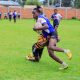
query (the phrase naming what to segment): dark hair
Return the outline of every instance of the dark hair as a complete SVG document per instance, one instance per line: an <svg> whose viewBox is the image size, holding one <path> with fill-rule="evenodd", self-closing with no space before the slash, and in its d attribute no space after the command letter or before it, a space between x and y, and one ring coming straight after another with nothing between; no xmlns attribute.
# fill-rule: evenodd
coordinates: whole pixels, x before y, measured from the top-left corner
<svg viewBox="0 0 80 80"><path fill-rule="evenodd" d="M38 8L38 9L43 7L39 6L38 4L36 8Z"/></svg>
<svg viewBox="0 0 80 80"><path fill-rule="evenodd" d="M58 9L54 9L54 10L58 11Z"/></svg>
<svg viewBox="0 0 80 80"><path fill-rule="evenodd" d="M39 13L41 13L39 9L40 8L36 8L32 9L35 10Z"/></svg>

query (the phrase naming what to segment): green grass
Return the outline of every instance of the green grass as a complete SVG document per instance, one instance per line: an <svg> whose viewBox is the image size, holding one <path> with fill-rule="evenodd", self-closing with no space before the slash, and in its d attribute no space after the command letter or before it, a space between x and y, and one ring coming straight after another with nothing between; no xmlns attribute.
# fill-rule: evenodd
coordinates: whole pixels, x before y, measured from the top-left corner
<svg viewBox="0 0 80 80"><path fill-rule="evenodd" d="M0 80L80 80L80 47L80 21L76 20L62 20L61 24L60 24L58 32L61 39L62 40L58 43L58 47L59 46L63 48L67 48L71 49L72 53L73 53L73 57L71 61L68 60L65 54L57 52L56 55L64 61L68 63L69 64L69 68L65 70L61 71L57 69L61 66L59 64L52 60L49 56L46 47L44 50L43 55L39 63L35 63L25 60L25 56L29 53L31 52L31 47L33 43L37 41L37 34L32 30L33 24L34 26L35 21L31 19L26 19L28 20L18 20L16 24L14 24L12 20L11 24L9 21L5 20L0 21Z"/></svg>

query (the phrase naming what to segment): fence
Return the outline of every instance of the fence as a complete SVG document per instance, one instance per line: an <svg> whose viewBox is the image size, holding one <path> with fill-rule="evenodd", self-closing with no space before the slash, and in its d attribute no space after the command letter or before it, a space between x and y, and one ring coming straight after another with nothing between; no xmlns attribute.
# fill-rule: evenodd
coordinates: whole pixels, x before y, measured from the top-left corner
<svg viewBox="0 0 80 80"><path fill-rule="evenodd" d="M4 13L10 11L14 12L12 11L17 10L15 11L20 12L21 16L21 18L32 18L32 11L33 7L24 8L20 7L8 7L0 6L0 12L2 12L2 19L4 17ZM75 17L79 19L80 19L80 9L69 8L65 7L67 8L57 8L59 13L63 16L64 19L72 19L70 18ZM43 10L47 17L50 18L53 13L54 8L44 7L43 6Z"/></svg>

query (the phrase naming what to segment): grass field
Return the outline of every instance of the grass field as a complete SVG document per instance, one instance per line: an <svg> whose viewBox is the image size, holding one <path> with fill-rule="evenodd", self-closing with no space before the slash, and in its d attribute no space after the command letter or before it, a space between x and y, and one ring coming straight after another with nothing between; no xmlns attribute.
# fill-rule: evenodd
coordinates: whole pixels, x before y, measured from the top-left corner
<svg viewBox="0 0 80 80"><path fill-rule="evenodd" d="M61 71L57 69L61 66L49 57L46 47L44 50L43 55L39 63L35 63L27 61L25 58L26 55L31 52L31 47L34 42L36 42L37 38L37 35L32 29L33 26L35 21L31 19L24 20L18 20L16 24L14 24L12 20L11 24L9 21L5 20L0 21L0 80L80 80L80 47L80 21L76 20L62 20L61 25L60 23L59 29L58 31L61 38L61 41L57 45L63 48L68 48L72 51L73 55L73 57L71 61L68 60L65 54L57 52L56 55L61 58L61 59L69 64L69 68Z"/></svg>

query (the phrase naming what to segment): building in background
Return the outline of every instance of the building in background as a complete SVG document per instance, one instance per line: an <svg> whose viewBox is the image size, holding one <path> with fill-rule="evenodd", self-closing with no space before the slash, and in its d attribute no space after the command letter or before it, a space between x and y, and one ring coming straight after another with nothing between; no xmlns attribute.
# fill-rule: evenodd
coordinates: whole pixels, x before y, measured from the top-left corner
<svg viewBox="0 0 80 80"><path fill-rule="evenodd" d="M0 0L0 5L7 6L5 7L12 6L20 6L20 4L18 2L9 0Z"/></svg>
<svg viewBox="0 0 80 80"><path fill-rule="evenodd" d="M75 5L75 1L77 0L43 0L43 5L56 7L74 7ZM79 2L79 1L78 0L78 2Z"/></svg>

